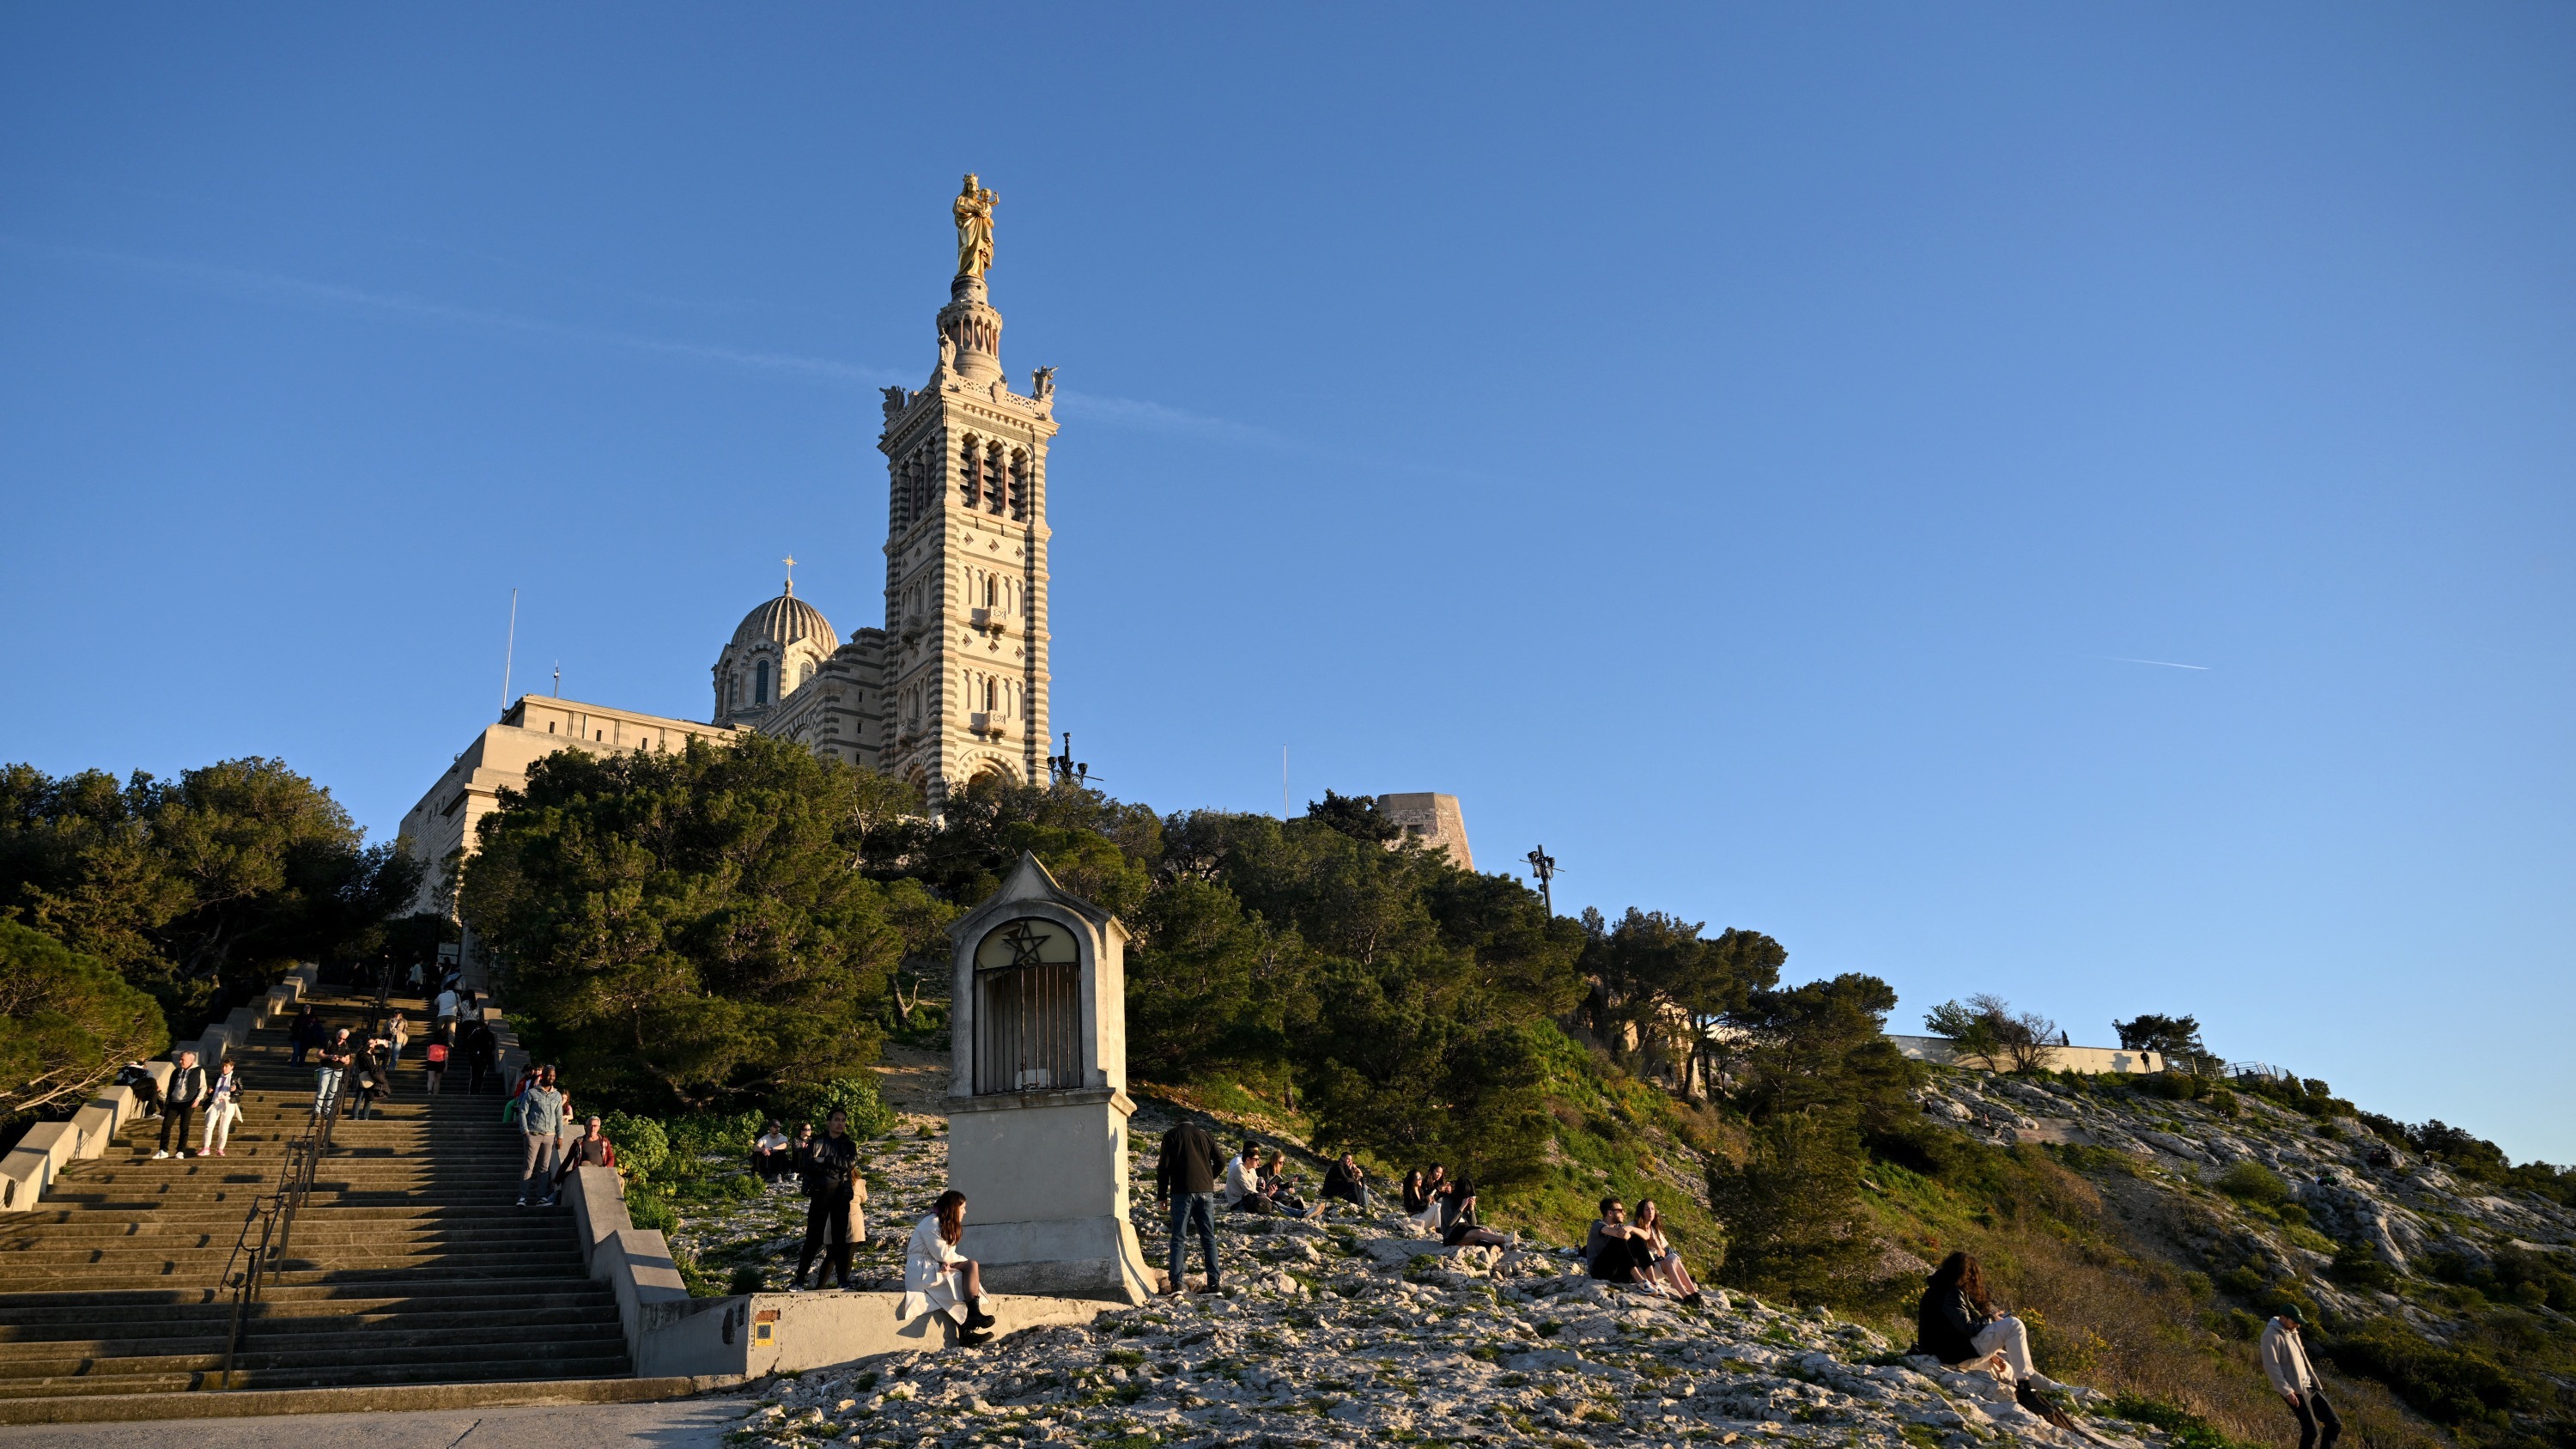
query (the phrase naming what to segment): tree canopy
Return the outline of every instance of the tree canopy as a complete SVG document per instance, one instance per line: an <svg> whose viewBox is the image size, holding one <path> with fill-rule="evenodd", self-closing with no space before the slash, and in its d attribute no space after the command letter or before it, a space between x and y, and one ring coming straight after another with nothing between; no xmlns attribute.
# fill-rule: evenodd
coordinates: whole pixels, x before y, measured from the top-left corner
<svg viewBox="0 0 2576 1449"><path fill-rule="evenodd" d="M863 873L882 782L792 743L756 735L715 746L696 739L676 753L557 753L533 764L524 790L510 791L480 824L479 851L462 870L459 906L467 922L501 953L509 998L538 1054L576 1069L585 1085L614 1099L703 1110L767 1096L784 1086L838 1078L874 1059L878 1032L870 1017L894 969L940 919L917 881L882 882Z"/></svg>
<svg viewBox="0 0 2576 1449"><path fill-rule="evenodd" d="M97 770L55 778L24 764L0 767L0 911L108 968L157 999L173 1032L188 1030L228 992L264 985L283 961L362 954L378 948L385 924L416 892L420 869L390 842L372 846L329 792L275 759L248 757L193 769L168 782L139 771L124 782Z"/></svg>
<svg viewBox="0 0 2576 1449"><path fill-rule="evenodd" d="M163 1051L170 1039L158 1004L101 961L69 951L57 940L15 923L0 920L0 1119L67 1102L78 1104L125 1063Z"/></svg>

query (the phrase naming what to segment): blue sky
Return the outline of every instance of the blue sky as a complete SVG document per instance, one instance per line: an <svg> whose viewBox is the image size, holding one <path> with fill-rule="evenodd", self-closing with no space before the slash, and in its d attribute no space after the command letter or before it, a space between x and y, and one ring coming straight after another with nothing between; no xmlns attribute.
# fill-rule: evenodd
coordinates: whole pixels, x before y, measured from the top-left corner
<svg viewBox="0 0 2576 1449"><path fill-rule="evenodd" d="M714 654L795 553L800 587L844 632L882 618L876 386L922 379L953 253L945 206L967 168L1001 191L995 296L1008 367L1059 366L1064 427L1053 457L1057 719L1114 792L1165 807L1277 808L1283 743L1293 792L1454 791L1488 869L1546 842L1566 907L1639 905L1776 934L1796 976L1867 970L1898 986L1900 1028L1944 997L1994 990L2101 1043L2115 1014L2196 1012L2224 1054L2287 1064L2380 1112L2466 1124L2520 1156L2576 1161L2575 811L2576 11L2505 5L1132 9L1114 17L1050 7L13 7L0 14L0 758L165 772L239 753L282 755L384 833L498 706L508 594L519 587L518 686L703 718Z"/></svg>

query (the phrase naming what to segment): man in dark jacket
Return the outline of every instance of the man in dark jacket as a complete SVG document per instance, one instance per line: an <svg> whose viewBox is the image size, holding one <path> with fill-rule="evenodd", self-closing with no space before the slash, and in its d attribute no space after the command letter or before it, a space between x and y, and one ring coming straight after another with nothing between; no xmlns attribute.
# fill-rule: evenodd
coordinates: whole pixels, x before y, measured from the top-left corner
<svg viewBox="0 0 2576 1449"><path fill-rule="evenodd" d="M464 1029L462 1046L470 1068L469 1094L478 1094L482 1091L485 1080L494 1070L497 1052L496 1039L488 1024L478 1018L467 1022Z"/></svg>
<svg viewBox="0 0 2576 1449"><path fill-rule="evenodd" d="M1206 1269L1205 1291L1219 1291L1220 1277L1214 1229L1215 1195L1224 1171L1221 1153L1212 1135L1194 1122L1185 1122L1164 1134L1157 1171L1157 1205L1170 1202L1168 1292L1183 1292L1187 1233L1196 1228Z"/></svg>
<svg viewBox="0 0 2576 1449"><path fill-rule="evenodd" d="M858 1155L856 1142L847 1133L847 1114L837 1108L828 1116L825 1133L810 1142L798 1166L809 1205L806 1233L791 1290L801 1291L819 1250L823 1252L826 1269L834 1274L837 1288L851 1289L852 1241L852 1211L858 1191Z"/></svg>
<svg viewBox="0 0 2576 1449"><path fill-rule="evenodd" d="M194 1051L181 1051L176 1058L176 1069L171 1074L165 1096L165 1110L155 1159L170 1158L173 1131L175 1125L179 1156L185 1158L195 1111L205 1103L210 1091L208 1078Z"/></svg>

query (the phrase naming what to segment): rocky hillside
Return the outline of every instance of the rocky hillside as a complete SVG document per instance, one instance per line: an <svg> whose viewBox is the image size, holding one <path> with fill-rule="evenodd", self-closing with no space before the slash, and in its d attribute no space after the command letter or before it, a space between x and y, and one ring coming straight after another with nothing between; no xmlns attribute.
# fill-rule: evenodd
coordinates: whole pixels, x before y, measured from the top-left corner
<svg viewBox="0 0 2576 1449"><path fill-rule="evenodd" d="M1280 1219L1224 1219L1221 1250L1235 1282L1220 1296L1192 1295L1105 1314L1087 1329L1054 1328L1013 1336L981 1351L898 1355L777 1384L740 1427L753 1443L906 1445L1015 1441L1116 1446L1429 1442L1580 1445L1764 1442L1900 1449L1969 1449L2007 1438L2033 1444L2147 1449L2176 1442L2169 1429L2120 1417L2109 1395L2073 1387L2059 1397L2080 1428L2071 1435L2010 1401L1992 1380L1901 1357L1888 1337L1822 1309L1796 1309L1713 1291L1702 1309L1588 1280L1568 1253L1538 1247L1449 1250L1397 1236L1393 1216L1316 1225Z"/></svg>
<svg viewBox="0 0 2576 1449"><path fill-rule="evenodd" d="M2244 1439L2281 1439L2286 1421L2253 1368L2250 1345L2262 1316L2296 1302L2319 1328L2312 1334L2346 1401L2383 1440L2453 1436L2473 1443L2576 1443L2576 1210L2536 1190L2473 1179L2416 1149L2402 1129L2318 1092L2213 1090L2195 1099L2160 1095L2178 1083L2066 1077L2019 1078L1936 1069L1918 1094L1928 1117L1951 1128L1969 1149L1920 1173L1886 1163L1873 1168L1874 1202L1890 1237L1921 1256L1955 1245L2000 1258L2005 1280L2049 1322L2042 1348L2071 1373L2186 1402Z"/></svg>
<svg viewBox="0 0 2576 1449"><path fill-rule="evenodd" d="M1692 1179L1728 1146L1725 1119L1667 1098L1576 1052L1558 1065L1549 1176L1487 1215L1525 1235L1515 1251L1451 1253L1405 1238L1392 1215L1336 1215L1323 1228L1254 1218L1222 1220L1229 1291L1110 1314L1092 1332L1051 1331L944 1358L882 1362L777 1387L748 1431L797 1444L855 1431L858 1443L1003 1437L1133 1445L1377 1438L1576 1443L1766 1440L1939 1445L2075 1442L1970 1380L1902 1360L1922 1271L1954 1247L1980 1254L2006 1302L2032 1320L2042 1368L2071 1387L2066 1404L2094 1440L2199 1449L2296 1440L2252 1358L2260 1314L2301 1303L2356 1443L2567 1446L2576 1371L2576 1214L2547 1197L2469 1179L2362 1116L2308 1097L2293 1106L2243 1091L2176 1100L2127 1081L1931 1071L1916 1093L1928 1131L1906 1161L1873 1158L1861 1184L1883 1251L1827 1305L1791 1304L1742 1292L1701 1312L1580 1280L1564 1250L1600 1192L1659 1197L1704 1271L1723 1259L1723 1234ZM907 1229L944 1185L944 1124L891 1073L901 1122L871 1147L869 1233L860 1275L890 1284ZM801 1232L801 1203L786 1191L683 1207L675 1241L695 1255L711 1292L735 1276L781 1286ZM1194 1115L1233 1141L1248 1128L1302 1158L1293 1115L1244 1093L1148 1097L1134 1125L1137 1231L1153 1261L1164 1247L1149 1188L1160 1131Z"/></svg>

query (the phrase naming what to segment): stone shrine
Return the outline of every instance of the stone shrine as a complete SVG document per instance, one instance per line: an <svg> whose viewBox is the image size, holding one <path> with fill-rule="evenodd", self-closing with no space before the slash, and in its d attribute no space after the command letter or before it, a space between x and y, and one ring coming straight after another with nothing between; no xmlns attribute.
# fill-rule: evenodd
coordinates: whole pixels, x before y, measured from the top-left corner
<svg viewBox="0 0 2576 1449"><path fill-rule="evenodd" d="M1129 933L1112 914L1064 890L1033 855L1025 854L998 893L948 929L955 946L951 1028L953 1074L949 1096L948 1182L969 1199L962 1251L980 1264L989 1291L1144 1302L1156 1285L1129 1220L1127 1123L1136 1106L1126 1093L1123 951Z"/></svg>

